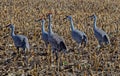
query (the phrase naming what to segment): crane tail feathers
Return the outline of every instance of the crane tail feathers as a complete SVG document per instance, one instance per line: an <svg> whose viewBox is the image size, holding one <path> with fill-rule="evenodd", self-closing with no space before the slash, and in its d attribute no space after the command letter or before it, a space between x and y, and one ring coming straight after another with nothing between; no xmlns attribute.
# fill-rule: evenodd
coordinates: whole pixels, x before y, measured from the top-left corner
<svg viewBox="0 0 120 76"><path fill-rule="evenodd" d="M107 38L109 37L105 35L104 34L103 39L106 44L109 44L110 42L109 38Z"/></svg>
<svg viewBox="0 0 120 76"><path fill-rule="evenodd" d="M29 45L28 40L27 41L24 37L23 42L23 46L25 49L26 47L29 52L30 50L30 49Z"/></svg>
<svg viewBox="0 0 120 76"><path fill-rule="evenodd" d="M65 42L60 42L60 46L61 50L65 50L64 51L67 49L65 44L63 43Z"/></svg>
<svg viewBox="0 0 120 76"><path fill-rule="evenodd" d="M84 48L86 46L87 42L87 36L85 34L83 37L82 45L84 41Z"/></svg>

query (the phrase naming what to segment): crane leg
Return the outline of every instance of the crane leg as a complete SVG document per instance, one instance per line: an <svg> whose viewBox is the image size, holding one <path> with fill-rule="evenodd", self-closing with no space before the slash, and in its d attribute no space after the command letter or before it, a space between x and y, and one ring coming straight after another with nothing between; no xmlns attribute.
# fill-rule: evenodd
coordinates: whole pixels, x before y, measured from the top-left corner
<svg viewBox="0 0 120 76"><path fill-rule="evenodd" d="M81 47L81 43L79 43L78 46L79 49Z"/></svg>
<svg viewBox="0 0 120 76"><path fill-rule="evenodd" d="M19 47L17 47L18 55L20 52L19 51Z"/></svg>
<svg viewBox="0 0 120 76"><path fill-rule="evenodd" d="M97 47L99 49L101 47L102 43L102 41L98 41L99 43Z"/></svg>
<svg viewBox="0 0 120 76"><path fill-rule="evenodd" d="M26 48L23 48L23 53L27 53L27 52Z"/></svg>
<svg viewBox="0 0 120 76"><path fill-rule="evenodd" d="M77 53L80 53L80 50L81 44L80 42L77 46Z"/></svg>
<svg viewBox="0 0 120 76"><path fill-rule="evenodd" d="M86 47L87 41L84 41L84 47Z"/></svg>
<svg viewBox="0 0 120 76"><path fill-rule="evenodd" d="M45 43L45 48L47 48L48 47L48 43Z"/></svg>
<svg viewBox="0 0 120 76"><path fill-rule="evenodd" d="M82 44L84 48L86 45L86 41L82 41L81 46Z"/></svg>
<svg viewBox="0 0 120 76"><path fill-rule="evenodd" d="M59 52L55 51L56 61L58 60L58 53Z"/></svg>
<svg viewBox="0 0 120 76"><path fill-rule="evenodd" d="M17 47L18 55L17 53L17 58L20 57L21 57L21 53L20 52L19 47Z"/></svg>

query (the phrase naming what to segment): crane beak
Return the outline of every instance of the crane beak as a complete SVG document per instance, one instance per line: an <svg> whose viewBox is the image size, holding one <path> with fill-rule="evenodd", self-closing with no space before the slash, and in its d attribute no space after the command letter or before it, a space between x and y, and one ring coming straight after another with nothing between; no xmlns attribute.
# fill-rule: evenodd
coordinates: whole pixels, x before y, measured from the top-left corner
<svg viewBox="0 0 120 76"><path fill-rule="evenodd" d="M46 14L46 17L50 16L48 15L50 14Z"/></svg>
<svg viewBox="0 0 120 76"><path fill-rule="evenodd" d="M6 26L6 28L10 26L12 24L10 24Z"/></svg>
<svg viewBox="0 0 120 76"><path fill-rule="evenodd" d="M92 16L94 15L90 16L88 17L90 18L94 17Z"/></svg>
<svg viewBox="0 0 120 76"><path fill-rule="evenodd" d="M49 17L47 16L52 15L51 11L50 13L47 13L46 16Z"/></svg>
<svg viewBox="0 0 120 76"><path fill-rule="evenodd" d="M43 19L45 20L45 18L40 18L41 19L36 19L35 22L38 22L42 20Z"/></svg>
<svg viewBox="0 0 120 76"><path fill-rule="evenodd" d="M38 22L42 19L38 19L36 20L34 21L37 22Z"/></svg>
<svg viewBox="0 0 120 76"><path fill-rule="evenodd" d="M95 17L93 16L95 15L92 15L88 17L92 18Z"/></svg>
<svg viewBox="0 0 120 76"><path fill-rule="evenodd" d="M66 18L63 18L64 21Z"/></svg>
<svg viewBox="0 0 120 76"><path fill-rule="evenodd" d="M90 20L94 19L93 18L93 15L89 16Z"/></svg>
<svg viewBox="0 0 120 76"><path fill-rule="evenodd" d="M63 20L67 19L68 16L67 15L64 19L63 17Z"/></svg>

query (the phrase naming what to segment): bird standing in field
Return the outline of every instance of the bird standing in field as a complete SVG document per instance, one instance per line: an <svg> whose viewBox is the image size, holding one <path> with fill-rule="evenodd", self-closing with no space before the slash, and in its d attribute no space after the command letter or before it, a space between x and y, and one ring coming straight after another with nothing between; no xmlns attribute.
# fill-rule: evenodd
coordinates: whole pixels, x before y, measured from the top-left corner
<svg viewBox="0 0 120 76"><path fill-rule="evenodd" d="M39 19L35 21L41 21L42 29L41 27L42 33L42 39L45 43L46 47L48 47L48 42L49 44L48 39L48 32L46 32L44 27L45 21L44 19Z"/></svg>
<svg viewBox="0 0 120 76"><path fill-rule="evenodd" d="M9 24L9 25L5 27L9 27L11 30L11 36L14 42L16 49L17 47L17 49L19 53L19 48L22 48L25 53L27 48L28 52L29 50L29 45L28 38L26 36L22 35L15 35L14 32L15 28L13 24Z"/></svg>
<svg viewBox="0 0 120 76"><path fill-rule="evenodd" d="M110 40L108 36L104 31L100 29L96 26L96 22L97 18L95 14L91 15L93 16L89 16L94 19L94 27L93 25L94 34L96 38L97 39L99 44L98 47L99 47L103 44L101 43L110 44Z"/></svg>
<svg viewBox="0 0 120 76"><path fill-rule="evenodd" d="M64 41L60 36L55 33L54 34L51 27L52 23L51 25L51 20L52 14L50 12L48 15L49 22L48 27L48 40L52 48L52 52L55 53L56 57L56 61L58 58L58 52L62 51L65 52L66 52L67 49Z"/></svg>
<svg viewBox="0 0 120 76"><path fill-rule="evenodd" d="M73 40L74 40L78 43L79 47L81 46L84 41L84 48L86 46L87 42L87 37L85 33L74 28L74 26L73 21L71 16L66 16L65 20L66 19L68 19L70 22L71 33Z"/></svg>

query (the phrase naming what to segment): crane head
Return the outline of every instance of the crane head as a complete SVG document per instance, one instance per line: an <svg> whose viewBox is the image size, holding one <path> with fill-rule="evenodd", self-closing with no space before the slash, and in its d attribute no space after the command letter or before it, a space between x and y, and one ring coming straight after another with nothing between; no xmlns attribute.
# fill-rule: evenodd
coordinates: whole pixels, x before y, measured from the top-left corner
<svg viewBox="0 0 120 76"><path fill-rule="evenodd" d="M13 24L10 24L5 27L14 28Z"/></svg>
<svg viewBox="0 0 120 76"><path fill-rule="evenodd" d="M36 22L41 22L39 21L44 22L45 22L45 17L41 16L43 17L39 17L41 18L34 21Z"/></svg>
<svg viewBox="0 0 120 76"><path fill-rule="evenodd" d="M53 15L52 14L50 11L48 14L47 12L47 17L51 16L50 17Z"/></svg>
<svg viewBox="0 0 120 76"><path fill-rule="evenodd" d="M45 23L45 19L43 18L38 20L41 21L43 23Z"/></svg>
<svg viewBox="0 0 120 76"><path fill-rule="evenodd" d="M40 18L40 19L35 20L35 22L44 21L44 18Z"/></svg>
<svg viewBox="0 0 120 76"><path fill-rule="evenodd" d="M66 16L63 20L67 19L71 20L73 18L70 16Z"/></svg>
<svg viewBox="0 0 120 76"><path fill-rule="evenodd" d="M96 15L94 14L88 17L92 18L96 18Z"/></svg>
<svg viewBox="0 0 120 76"><path fill-rule="evenodd" d="M52 19L52 13L48 13L47 16L47 17L51 23Z"/></svg>
<svg viewBox="0 0 120 76"><path fill-rule="evenodd" d="M66 16L66 20L67 19L71 20L72 18L72 16Z"/></svg>

